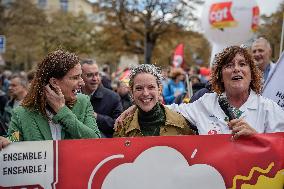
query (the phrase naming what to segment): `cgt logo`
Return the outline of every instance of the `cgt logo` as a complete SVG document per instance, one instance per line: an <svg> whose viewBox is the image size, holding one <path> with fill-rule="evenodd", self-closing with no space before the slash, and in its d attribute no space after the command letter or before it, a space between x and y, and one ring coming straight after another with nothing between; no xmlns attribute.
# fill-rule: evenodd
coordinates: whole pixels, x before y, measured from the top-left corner
<svg viewBox="0 0 284 189"><path fill-rule="evenodd" d="M209 130L208 133L208 135L215 135L219 133L215 130Z"/></svg>
<svg viewBox="0 0 284 189"><path fill-rule="evenodd" d="M213 28L219 28L232 27L236 25L236 23L232 15L231 10L232 2L224 2L222 3L216 3L211 5L209 15L209 22Z"/></svg>

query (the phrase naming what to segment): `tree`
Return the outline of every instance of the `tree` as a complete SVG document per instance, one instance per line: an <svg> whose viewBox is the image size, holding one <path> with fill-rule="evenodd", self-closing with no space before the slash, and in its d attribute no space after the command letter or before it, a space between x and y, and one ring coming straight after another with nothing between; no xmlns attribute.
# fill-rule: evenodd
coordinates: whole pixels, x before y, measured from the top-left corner
<svg viewBox="0 0 284 189"><path fill-rule="evenodd" d="M0 24L5 23L4 33L7 38L7 47L5 55L5 59L8 64L7 67L13 70L28 70L32 68L35 63L41 61L44 56L49 52L56 49L61 48L74 52L80 56L91 56L95 49L96 38L94 30L94 23L88 20L86 16L82 14L75 16L70 13L62 12L60 11L47 16L44 11L39 8L29 0L23 1L14 1L9 7L5 7L4 19L0 19Z"/></svg>
<svg viewBox="0 0 284 189"><path fill-rule="evenodd" d="M189 22L194 20L195 18L192 12L195 4L201 4L202 0L126 0L99 0L95 5L99 11L105 13L105 23L102 27L106 30L114 31L121 30L116 33L121 37L124 47L123 49L126 49L131 52L138 54L144 54L144 63L151 63L152 54L158 39L163 35L170 31L170 29L173 25L188 26Z"/></svg>
<svg viewBox="0 0 284 189"><path fill-rule="evenodd" d="M4 11L5 10L3 4L2 0L0 0L0 35L2 35L4 31L5 26L5 22Z"/></svg>
<svg viewBox="0 0 284 189"><path fill-rule="evenodd" d="M10 63L10 67L13 69L23 69L27 70L31 69L32 65L34 61L39 59L43 54L41 47L43 40L40 34L44 33L44 29L46 22L46 18L45 14L29 1L16 1L6 8L5 18L6 22L4 32L7 38L7 51L5 55L6 62Z"/></svg>
<svg viewBox="0 0 284 189"><path fill-rule="evenodd" d="M52 15L51 20L48 24L46 30L43 34L44 42L44 49L50 51L59 48L63 48L68 50L72 52L76 52L78 55L87 56L91 55L93 53L96 41L95 42L96 35L95 37L94 27L95 27L94 23L90 22L84 14L80 14L77 16L75 16L70 13L61 12L57 12Z"/></svg>
<svg viewBox="0 0 284 189"><path fill-rule="evenodd" d="M276 61L279 57L281 34L282 26L283 22L284 2L282 2L279 7L276 13L274 13L270 16L269 17L265 16L262 16L263 21L264 19L264 25L263 23L260 27L259 33L257 33L261 36L263 36L271 43L272 51L272 58Z"/></svg>

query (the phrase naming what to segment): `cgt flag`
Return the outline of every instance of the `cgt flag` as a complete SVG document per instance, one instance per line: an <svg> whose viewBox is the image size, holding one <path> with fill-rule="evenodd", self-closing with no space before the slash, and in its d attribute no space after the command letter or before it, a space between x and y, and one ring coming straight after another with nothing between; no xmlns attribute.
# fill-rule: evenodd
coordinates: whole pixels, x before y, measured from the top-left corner
<svg viewBox="0 0 284 189"><path fill-rule="evenodd" d="M284 73L284 53L282 53L274 69L274 71L268 79L264 87L262 95L274 101L283 109L284 109Z"/></svg>
<svg viewBox="0 0 284 189"><path fill-rule="evenodd" d="M174 65L172 66L176 68L178 67L182 67L184 63L184 44L179 44L176 48L174 53L172 65Z"/></svg>

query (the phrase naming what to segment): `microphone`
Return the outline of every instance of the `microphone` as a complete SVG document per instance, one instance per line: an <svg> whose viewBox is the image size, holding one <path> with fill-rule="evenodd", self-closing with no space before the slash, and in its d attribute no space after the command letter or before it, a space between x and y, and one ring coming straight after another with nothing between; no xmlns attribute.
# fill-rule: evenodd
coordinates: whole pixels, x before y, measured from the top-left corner
<svg viewBox="0 0 284 189"><path fill-rule="evenodd" d="M218 101L220 106L224 113L228 116L229 120L230 121L237 118L237 116L233 110L233 107L229 104L228 99L224 96L219 96Z"/></svg>

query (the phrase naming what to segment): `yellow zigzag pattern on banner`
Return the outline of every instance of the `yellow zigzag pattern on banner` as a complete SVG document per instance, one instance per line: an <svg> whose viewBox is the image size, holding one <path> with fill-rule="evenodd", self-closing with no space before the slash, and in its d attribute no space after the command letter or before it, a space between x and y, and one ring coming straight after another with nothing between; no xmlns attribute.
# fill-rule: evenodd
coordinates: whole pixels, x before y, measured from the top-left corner
<svg viewBox="0 0 284 189"><path fill-rule="evenodd" d="M257 171L263 174L265 174L269 172L272 168L274 166L274 162L270 163L270 164L266 170L264 170L258 167L253 167L250 172L249 175L250 176L245 177L247 176L237 175L235 176L233 180L233 187L231 188L227 188L230 189L236 189L236 184L237 180L242 180L246 181L251 179L255 171Z"/></svg>

